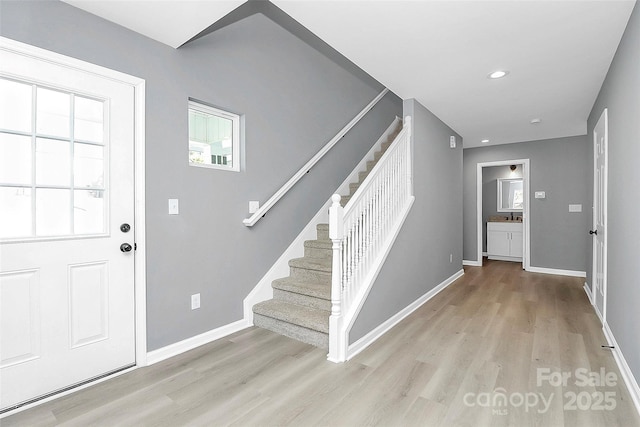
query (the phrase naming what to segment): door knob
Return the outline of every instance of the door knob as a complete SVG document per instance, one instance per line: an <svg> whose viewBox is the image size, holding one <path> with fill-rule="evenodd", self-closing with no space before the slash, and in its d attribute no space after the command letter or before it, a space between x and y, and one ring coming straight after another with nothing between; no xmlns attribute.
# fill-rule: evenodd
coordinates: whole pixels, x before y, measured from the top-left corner
<svg viewBox="0 0 640 427"><path fill-rule="evenodd" d="M596 235L598 234L597 231L598 230L590 230L589 233L591 235Z"/></svg>
<svg viewBox="0 0 640 427"><path fill-rule="evenodd" d="M128 252L130 252L133 248L130 244L126 243L124 243L120 245L120 250L125 253Z"/></svg>

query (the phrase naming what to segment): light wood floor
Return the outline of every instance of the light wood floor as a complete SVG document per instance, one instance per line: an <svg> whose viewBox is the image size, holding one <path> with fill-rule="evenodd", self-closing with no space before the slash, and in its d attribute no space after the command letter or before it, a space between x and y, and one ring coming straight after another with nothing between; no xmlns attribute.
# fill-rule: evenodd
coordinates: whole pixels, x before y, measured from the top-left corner
<svg viewBox="0 0 640 427"><path fill-rule="evenodd" d="M347 426L379 425L391 426L640 426L640 422L610 351L599 347L606 343L598 321L584 293L582 279L523 272L517 263L488 261L483 268L465 267L466 274L399 324L357 357L344 364L327 363L324 351L254 327L150 367L139 369L79 392L0 420L1 426L106 425L144 426L221 425L254 426L309 426L316 425ZM589 372L616 373L615 386L599 387L576 384L576 370L582 368ZM566 386L553 387L547 380L538 385L539 372L570 373ZM507 397L507 403L494 399L500 392ZM572 410L571 395L580 396ZM608 391L608 400L597 402Z"/></svg>

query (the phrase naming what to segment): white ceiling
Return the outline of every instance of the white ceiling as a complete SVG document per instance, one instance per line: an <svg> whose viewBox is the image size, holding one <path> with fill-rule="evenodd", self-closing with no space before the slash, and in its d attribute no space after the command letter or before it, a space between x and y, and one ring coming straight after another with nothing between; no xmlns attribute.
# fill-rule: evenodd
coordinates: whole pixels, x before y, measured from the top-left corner
<svg viewBox="0 0 640 427"><path fill-rule="evenodd" d="M482 146L481 139L490 139L489 145L585 134L587 117L603 81L636 0L534 0L464 1L454 0L374 1L272 0L272 2L401 97L416 99L464 137L464 147ZM117 23L173 47L179 46L244 2L225 0L180 1L174 0L65 0L66 2ZM486 75L497 69L507 69L510 75L500 80L489 80ZM541 119L541 124L533 125L529 122L535 118Z"/></svg>

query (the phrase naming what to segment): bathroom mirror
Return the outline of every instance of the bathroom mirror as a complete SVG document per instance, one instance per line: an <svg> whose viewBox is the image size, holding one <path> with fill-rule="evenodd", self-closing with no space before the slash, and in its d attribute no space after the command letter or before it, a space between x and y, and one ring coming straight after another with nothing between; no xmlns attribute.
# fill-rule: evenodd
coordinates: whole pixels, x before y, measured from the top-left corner
<svg viewBox="0 0 640 427"><path fill-rule="evenodd" d="M523 211L524 198L523 183L522 178L509 178L497 179L497 212L506 212Z"/></svg>

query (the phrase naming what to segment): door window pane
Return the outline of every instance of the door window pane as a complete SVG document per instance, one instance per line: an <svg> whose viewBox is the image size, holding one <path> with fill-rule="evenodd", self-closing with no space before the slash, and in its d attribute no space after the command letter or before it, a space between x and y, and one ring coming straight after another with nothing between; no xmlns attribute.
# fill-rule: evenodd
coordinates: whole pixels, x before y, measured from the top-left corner
<svg viewBox="0 0 640 427"><path fill-rule="evenodd" d="M30 188L14 187L0 187L0 238L10 238L27 237L32 235L32 191Z"/></svg>
<svg viewBox="0 0 640 427"><path fill-rule="evenodd" d="M74 99L75 104L74 113L74 138L77 140L82 140L99 143L103 143L103 102L76 96Z"/></svg>
<svg viewBox="0 0 640 427"><path fill-rule="evenodd" d="M66 138L70 138L70 94L55 91L39 87L37 90L37 100L36 129L38 134L42 134Z"/></svg>
<svg viewBox="0 0 640 427"><path fill-rule="evenodd" d="M31 137L0 133L0 182L7 184L31 184L32 162Z"/></svg>
<svg viewBox="0 0 640 427"><path fill-rule="evenodd" d="M104 101L89 98L60 90L41 87L31 82L16 82L0 77L0 239L67 237L78 235L103 234L108 231L108 189L105 175L108 171L108 148L105 130L108 126Z"/></svg>
<svg viewBox="0 0 640 427"><path fill-rule="evenodd" d="M104 147L79 143L74 144L74 183L76 187L98 187L102 188L104 184Z"/></svg>
<svg viewBox="0 0 640 427"><path fill-rule="evenodd" d="M96 234L105 232L104 219L104 190L76 190L74 193L74 234Z"/></svg>
<svg viewBox="0 0 640 427"><path fill-rule="evenodd" d="M58 236L70 234L70 191L58 189L36 189L36 236Z"/></svg>
<svg viewBox="0 0 640 427"><path fill-rule="evenodd" d="M0 128L10 130L30 133L32 129L32 85L20 83L4 79L0 79Z"/></svg>
<svg viewBox="0 0 640 427"><path fill-rule="evenodd" d="M66 186L70 185L70 143L67 141L63 141L40 138L36 139L36 184L41 185L59 185Z"/></svg>

